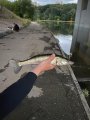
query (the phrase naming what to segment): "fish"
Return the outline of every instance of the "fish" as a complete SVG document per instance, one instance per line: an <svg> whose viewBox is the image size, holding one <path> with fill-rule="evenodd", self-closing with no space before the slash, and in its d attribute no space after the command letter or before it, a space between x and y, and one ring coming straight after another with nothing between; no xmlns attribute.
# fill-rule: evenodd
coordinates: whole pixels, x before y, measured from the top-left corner
<svg viewBox="0 0 90 120"><path fill-rule="evenodd" d="M14 68L14 71L16 74L21 70L22 66L27 65L31 65L29 64L34 65L36 65L45 60L49 57L51 56L49 55L39 55L41 56L36 56L24 61L19 61L12 59L9 61L9 66ZM73 63L73 62L61 57L62 56L55 56L55 58L51 61L51 65L52 64L56 66L61 66L68 65L72 65Z"/></svg>
<svg viewBox="0 0 90 120"><path fill-rule="evenodd" d="M21 66L31 64L38 64L43 61L47 59L47 58L51 56L49 55L44 55L42 56L43 55L39 56L33 57L28 60L19 62L18 65ZM60 56L56 56L54 59L54 60L51 61L51 64L59 66L68 65L69 64L70 65L75 64L73 62L66 59Z"/></svg>

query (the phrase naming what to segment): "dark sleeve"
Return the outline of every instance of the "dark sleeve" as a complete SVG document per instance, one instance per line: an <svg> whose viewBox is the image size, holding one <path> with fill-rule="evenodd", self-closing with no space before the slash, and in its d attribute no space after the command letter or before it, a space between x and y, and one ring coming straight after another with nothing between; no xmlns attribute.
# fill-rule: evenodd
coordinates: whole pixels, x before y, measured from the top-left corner
<svg viewBox="0 0 90 120"><path fill-rule="evenodd" d="M24 97L26 97L26 96L30 91L32 88L34 83L37 78L36 74L32 73L34 72L29 72L27 75L20 79L15 83L13 84L5 90L0 94L0 118L3 118L4 117L9 113L21 102Z"/></svg>

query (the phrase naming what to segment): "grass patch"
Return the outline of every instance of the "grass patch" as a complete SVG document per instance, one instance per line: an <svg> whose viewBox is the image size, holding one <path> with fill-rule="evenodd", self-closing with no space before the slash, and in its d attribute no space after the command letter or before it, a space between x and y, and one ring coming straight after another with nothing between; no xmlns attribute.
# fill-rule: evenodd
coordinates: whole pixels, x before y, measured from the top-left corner
<svg viewBox="0 0 90 120"><path fill-rule="evenodd" d="M31 20L27 19L20 18L20 17L15 14L11 11L4 7L3 8L1 12L0 10L1 16L1 18L3 18L7 20L7 19L19 21L22 26L26 26L30 24Z"/></svg>

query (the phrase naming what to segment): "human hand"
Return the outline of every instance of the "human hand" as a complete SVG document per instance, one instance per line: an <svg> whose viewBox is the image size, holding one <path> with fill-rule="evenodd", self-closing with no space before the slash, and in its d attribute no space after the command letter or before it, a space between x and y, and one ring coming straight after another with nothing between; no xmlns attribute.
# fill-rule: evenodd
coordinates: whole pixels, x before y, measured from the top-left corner
<svg viewBox="0 0 90 120"><path fill-rule="evenodd" d="M51 64L51 61L54 60L55 56L55 54L52 54L50 57L43 61L33 70L31 71L34 72L38 77L39 74L45 71L53 69L55 66L56 65Z"/></svg>

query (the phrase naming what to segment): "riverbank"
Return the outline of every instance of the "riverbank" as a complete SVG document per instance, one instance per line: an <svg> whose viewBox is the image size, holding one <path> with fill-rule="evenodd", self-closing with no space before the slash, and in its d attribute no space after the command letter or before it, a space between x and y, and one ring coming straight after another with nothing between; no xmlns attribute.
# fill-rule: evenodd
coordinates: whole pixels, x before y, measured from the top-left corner
<svg viewBox="0 0 90 120"><path fill-rule="evenodd" d="M38 22L55 22L68 23L73 23L76 22L71 20L69 21L56 20L38 20Z"/></svg>
<svg viewBox="0 0 90 120"><path fill-rule="evenodd" d="M4 6L1 11L1 8L0 11L0 38L14 32L15 31L13 31L7 28L9 27L13 27L13 23L15 23L19 25L20 29L30 24L31 21L27 19L23 19L18 16L6 8Z"/></svg>

